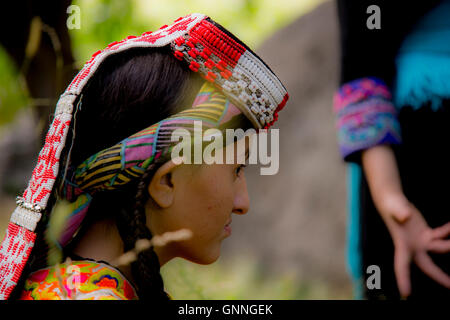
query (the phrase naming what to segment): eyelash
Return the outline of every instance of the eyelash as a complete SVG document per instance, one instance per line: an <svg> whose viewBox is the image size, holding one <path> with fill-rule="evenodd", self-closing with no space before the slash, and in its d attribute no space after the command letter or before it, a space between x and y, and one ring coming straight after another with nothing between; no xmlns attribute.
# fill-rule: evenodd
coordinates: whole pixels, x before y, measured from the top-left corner
<svg viewBox="0 0 450 320"><path fill-rule="evenodd" d="M236 170L236 174L238 177L243 168L247 167L247 165L241 165L237 167Z"/></svg>

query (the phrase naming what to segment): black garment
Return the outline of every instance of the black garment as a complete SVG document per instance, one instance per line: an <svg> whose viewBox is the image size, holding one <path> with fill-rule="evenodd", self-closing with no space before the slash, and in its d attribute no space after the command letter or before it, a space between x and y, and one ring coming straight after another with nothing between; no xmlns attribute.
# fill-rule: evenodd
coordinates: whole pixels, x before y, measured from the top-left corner
<svg viewBox="0 0 450 320"><path fill-rule="evenodd" d="M442 1L438 0L414 1L415 2L396 0L338 0L337 4L340 29L341 63L341 76L340 81L341 85L352 80L364 77L376 77L382 79L390 88L395 74L395 57L403 40L419 19ZM370 15L366 9L372 5L377 5L380 9L381 29L367 29L367 20Z"/></svg>
<svg viewBox="0 0 450 320"><path fill-rule="evenodd" d="M422 214L430 227L438 227L450 221L450 153L447 149L450 138L450 100L446 100L439 111L432 111L430 107L423 107L417 110L407 107L402 108L399 117L402 131L403 143L393 147L396 157L405 194L414 204ZM366 290L367 299L399 299L393 265L394 247L388 230L374 206L364 174L361 182L360 205L361 203L362 249L363 271L370 265L379 265L381 272L381 290ZM417 265L411 264L412 293L411 298L427 298L450 299L450 290L438 284L418 269ZM435 254L429 253L432 258L445 273L450 274L450 254Z"/></svg>
<svg viewBox="0 0 450 320"><path fill-rule="evenodd" d="M364 77L376 77L382 79L391 89L395 74L395 58L402 41L418 20L441 2L434 0L411 2L392 0L381 1L353 0L338 0L338 12L340 24L341 44L341 84ZM439 111L435 112L428 105L416 110L403 106L398 117L402 133L402 145L393 146L399 168L403 188L406 196L421 212L430 227L440 226L450 221L450 198L446 196L450 189L450 154L447 150L450 136L450 101L446 100ZM399 295L394 270L394 249L391 237L382 219L374 206L364 173L362 171L360 194L362 273L366 278L371 275L366 273L367 267L371 265L379 265L381 272L381 289L370 290L364 285L366 299L398 299ZM411 263L412 294L411 298L450 298L450 290L438 284L418 269L415 265ZM381 11L381 29L368 30L366 23L368 17L367 8L371 5L378 5ZM429 254L445 273L450 274L450 254ZM351 161L360 162L360 157L350 157Z"/></svg>

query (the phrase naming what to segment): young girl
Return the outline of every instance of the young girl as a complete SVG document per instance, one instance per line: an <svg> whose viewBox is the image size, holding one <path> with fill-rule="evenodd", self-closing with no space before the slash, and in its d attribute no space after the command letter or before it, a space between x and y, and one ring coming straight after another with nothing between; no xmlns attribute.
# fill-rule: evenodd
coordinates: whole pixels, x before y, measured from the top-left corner
<svg viewBox="0 0 450 320"><path fill-rule="evenodd" d="M275 122L288 97L286 90L267 65L239 40L221 26L204 15L192 14L158 30L110 44L106 49L96 53L75 78L59 100L53 121L28 187L18 202L0 250L0 297L28 299L167 299L159 268L174 257L182 257L196 263L209 264L219 258L221 242L231 234L232 214L245 214L250 208L242 161L238 161L242 144L246 145L246 138L223 145L224 156L231 148L235 158L222 164L183 164L173 158L172 152L179 141L172 138L177 129L195 133L197 124L202 123L202 133L223 132L227 129L267 129ZM158 246L149 242L181 230L186 231L182 237ZM67 262L63 264L49 264L46 258L61 249ZM135 255L128 264L113 266L124 253ZM184 160L190 160L189 152L183 151ZM51 226L60 224L56 235ZM186 150L196 150L191 143ZM202 143L202 151L209 147Z"/></svg>

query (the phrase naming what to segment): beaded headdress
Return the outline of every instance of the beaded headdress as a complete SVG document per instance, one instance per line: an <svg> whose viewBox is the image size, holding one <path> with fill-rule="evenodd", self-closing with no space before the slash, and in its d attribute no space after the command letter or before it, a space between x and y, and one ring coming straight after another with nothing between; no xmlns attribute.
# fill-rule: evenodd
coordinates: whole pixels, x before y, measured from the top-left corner
<svg viewBox="0 0 450 320"><path fill-rule="evenodd" d="M169 46L175 57L184 63L194 72L198 73L209 82L249 119L256 129L267 129L277 120L279 111L283 108L288 99L287 91L277 77L263 61L246 46L228 31L203 14L192 14L178 19L171 25L162 27L154 32L147 32L138 37L130 36L121 41L111 43L103 50L96 52L80 71L60 97L55 110L54 119L46 136L45 143L39 154L38 161L28 185L22 196L18 198L16 208L13 213L0 249L0 299L7 299L17 284L35 243L36 237L35 229L43 214L48 214L47 204L58 176L61 156L76 107L75 103L81 94L84 87L100 65L107 57L131 48L148 48Z"/></svg>

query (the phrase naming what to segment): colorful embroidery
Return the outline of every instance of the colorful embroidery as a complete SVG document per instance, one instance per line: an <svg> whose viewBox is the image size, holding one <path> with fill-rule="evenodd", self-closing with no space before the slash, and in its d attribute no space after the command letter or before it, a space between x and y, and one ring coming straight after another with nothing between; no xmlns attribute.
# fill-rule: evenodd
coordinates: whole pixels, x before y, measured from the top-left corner
<svg viewBox="0 0 450 320"><path fill-rule="evenodd" d="M342 86L335 95L334 100L334 109L337 119L338 141L341 154L347 161L349 156L358 151L366 149L379 144L399 144L401 141L400 126L396 116L397 112L391 101L391 94L388 88L381 80L374 78L362 78L348 83Z"/></svg>
<svg viewBox="0 0 450 320"><path fill-rule="evenodd" d="M20 298L22 300L134 300L138 299L135 290L125 277L116 269L106 264L89 261L73 261L68 265L62 264L39 270L31 274L25 283L24 289Z"/></svg>

